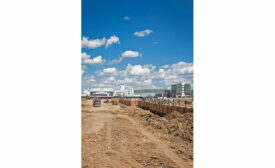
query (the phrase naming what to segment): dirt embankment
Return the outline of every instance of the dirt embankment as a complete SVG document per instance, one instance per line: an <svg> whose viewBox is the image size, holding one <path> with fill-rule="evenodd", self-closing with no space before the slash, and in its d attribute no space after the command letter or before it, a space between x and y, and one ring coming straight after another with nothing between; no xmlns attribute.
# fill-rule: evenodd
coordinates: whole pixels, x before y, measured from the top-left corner
<svg viewBox="0 0 275 168"><path fill-rule="evenodd" d="M157 135L161 138L168 141L170 146L177 154L181 155L186 158L193 160L193 113L188 113L182 114L176 111L161 117L147 110L144 110L137 107L128 107L124 105L120 106L128 110L123 110L126 114L137 119L153 133Z"/></svg>

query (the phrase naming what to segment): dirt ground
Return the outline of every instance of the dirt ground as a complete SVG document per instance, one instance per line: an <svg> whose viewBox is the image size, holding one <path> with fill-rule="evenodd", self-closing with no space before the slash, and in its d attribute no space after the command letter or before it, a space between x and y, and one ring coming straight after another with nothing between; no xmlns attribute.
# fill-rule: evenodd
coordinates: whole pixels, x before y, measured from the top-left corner
<svg viewBox="0 0 275 168"><path fill-rule="evenodd" d="M193 115L189 114L183 115L176 112L166 116L160 117L148 111L135 107L130 107L123 105L113 105L102 102L101 107L92 107L92 100L82 99L82 167L85 168L167 168L189 168L193 167Z"/></svg>

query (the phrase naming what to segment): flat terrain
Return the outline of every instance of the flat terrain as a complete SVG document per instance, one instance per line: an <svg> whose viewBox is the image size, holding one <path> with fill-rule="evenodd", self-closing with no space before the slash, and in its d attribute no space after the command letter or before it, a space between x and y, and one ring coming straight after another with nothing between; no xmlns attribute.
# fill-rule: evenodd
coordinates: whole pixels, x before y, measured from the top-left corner
<svg viewBox="0 0 275 168"><path fill-rule="evenodd" d="M130 107L123 105L114 105L105 103L101 103L101 107L92 107L92 100L82 99L82 168L151 168L155 167L162 168L174 168L193 167L193 132L190 132L191 128L193 131L193 126L190 127L190 122L184 121L185 119L181 117L186 124L179 122L175 123L176 116L164 117L160 117L137 107Z"/></svg>

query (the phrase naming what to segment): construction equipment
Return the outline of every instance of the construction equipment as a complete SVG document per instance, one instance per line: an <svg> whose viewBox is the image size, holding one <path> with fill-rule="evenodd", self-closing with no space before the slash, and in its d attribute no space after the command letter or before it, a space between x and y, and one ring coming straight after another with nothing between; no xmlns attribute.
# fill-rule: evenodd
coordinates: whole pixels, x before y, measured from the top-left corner
<svg viewBox="0 0 275 168"><path fill-rule="evenodd" d="M86 99L90 99L91 98L88 94L86 97Z"/></svg>
<svg viewBox="0 0 275 168"><path fill-rule="evenodd" d="M112 101L112 105L118 105L118 101L119 100L115 99Z"/></svg>
<svg viewBox="0 0 275 168"><path fill-rule="evenodd" d="M97 99L94 99L93 104L94 107L101 107L101 100L99 98L95 98Z"/></svg>

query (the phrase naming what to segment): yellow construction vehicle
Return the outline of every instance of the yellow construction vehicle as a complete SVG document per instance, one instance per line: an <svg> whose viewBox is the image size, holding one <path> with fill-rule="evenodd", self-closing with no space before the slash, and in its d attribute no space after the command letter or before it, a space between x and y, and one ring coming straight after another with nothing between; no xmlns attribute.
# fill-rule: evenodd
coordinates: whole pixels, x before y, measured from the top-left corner
<svg viewBox="0 0 275 168"><path fill-rule="evenodd" d="M118 101L119 100L115 99L112 101L112 105L118 105Z"/></svg>

